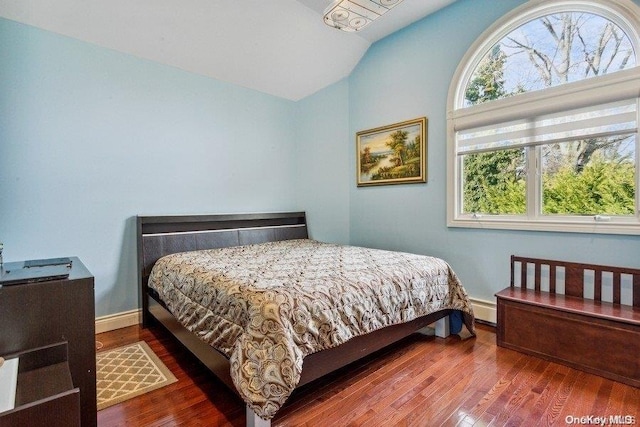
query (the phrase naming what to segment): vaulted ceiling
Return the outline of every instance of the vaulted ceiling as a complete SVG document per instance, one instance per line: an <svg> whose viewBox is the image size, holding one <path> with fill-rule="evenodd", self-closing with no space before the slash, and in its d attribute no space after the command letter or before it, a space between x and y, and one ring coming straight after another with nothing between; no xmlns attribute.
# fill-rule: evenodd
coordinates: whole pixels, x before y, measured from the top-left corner
<svg viewBox="0 0 640 427"><path fill-rule="evenodd" d="M15 21L115 50L291 100L299 100L349 75L372 43L451 3L456 0L405 0L373 23L356 33L346 33L327 26L322 19L324 11L333 0L55 0L0 0L0 16Z"/></svg>

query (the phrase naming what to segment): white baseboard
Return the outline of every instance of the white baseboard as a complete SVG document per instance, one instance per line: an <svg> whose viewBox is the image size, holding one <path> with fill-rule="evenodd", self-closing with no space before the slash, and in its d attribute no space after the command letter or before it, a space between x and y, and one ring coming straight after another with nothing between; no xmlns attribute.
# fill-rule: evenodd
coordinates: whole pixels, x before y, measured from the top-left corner
<svg viewBox="0 0 640 427"><path fill-rule="evenodd" d="M135 325L141 323L141 308L110 315L102 316L95 319L95 326L96 334Z"/></svg>
<svg viewBox="0 0 640 427"><path fill-rule="evenodd" d="M96 334L135 325L141 323L141 308L111 315L103 316L96 318L95 323ZM494 324L497 322L497 316L496 303L478 299L470 298L476 319L488 322Z"/></svg>
<svg viewBox="0 0 640 427"><path fill-rule="evenodd" d="M497 312L496 303L484 300L470 298L471 303L473 308L476 319L495 324L497 323Z"/></svg>

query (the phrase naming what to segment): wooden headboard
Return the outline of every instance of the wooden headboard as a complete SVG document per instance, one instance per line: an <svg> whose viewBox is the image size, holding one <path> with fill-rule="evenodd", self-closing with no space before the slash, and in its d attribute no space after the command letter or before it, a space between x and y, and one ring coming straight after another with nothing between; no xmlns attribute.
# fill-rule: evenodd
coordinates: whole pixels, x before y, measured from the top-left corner
<svg viewBox="0 0 640 427"><path fill-rule="evenodd" d="M137 216L137 230L138 282L141 292L143 319L147 316L148 304L147 295L148 291L147 284L151 270L156 261L163 256L179 252L219 248L275 241L303 238L308 238L305 212L288 212L286 213L265 213L212 215Z"/></svg>

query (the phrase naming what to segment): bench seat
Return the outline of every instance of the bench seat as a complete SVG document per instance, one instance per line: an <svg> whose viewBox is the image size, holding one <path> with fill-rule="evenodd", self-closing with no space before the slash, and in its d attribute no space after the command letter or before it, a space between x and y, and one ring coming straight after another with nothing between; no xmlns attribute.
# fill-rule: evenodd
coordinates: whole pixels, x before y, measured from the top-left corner
<svg viewBox="0 0 640 427"><path fill-rule="evenodd" d="M552 263L554 269L564 270L563 262L512 257L512 285L497 293L497 345L539 357L640 388L640 307L584 298L576 295L565 295L540 290L540 277L533 278L538 289L527 287L525 276L540 275L541 265ZM564 280L583 280L583 274L575 274L577 266L585 267L580 271L607 271L607 267L582 264L568 263L567 270L573 269L573 273ZM513 265L524 260L521 268L527 273L522 276L520 287L513 283ZM630 274L633 278L633 290L637 291L638 270L626 269L619 274ZM574 283L567 283L567 288L575 289L582 288ZM535 264L535 269L527 269L527 264Z"/></svg>
<svg viewBox="0 0 640 427"><path fill-rule="evenodd" d="M508 300L525 302L529 304L581 315L624 322L640 327L640 310L631 306L610 303L552 293L541 291L534 291L529 289L513 288L509 287L496 294L496 297Z"/></svg>

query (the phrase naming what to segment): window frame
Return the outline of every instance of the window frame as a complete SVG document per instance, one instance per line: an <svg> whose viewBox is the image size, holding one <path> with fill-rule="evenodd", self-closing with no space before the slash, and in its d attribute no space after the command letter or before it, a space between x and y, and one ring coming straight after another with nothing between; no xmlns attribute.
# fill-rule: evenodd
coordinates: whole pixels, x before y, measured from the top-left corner
<svg viewBox="0 0 640 427"><path fill-rule="evenodd" d="M617 234L640 234L640 133L636 138L636 214L628 217L616 216L609 217L568 215L541 215L542 197L539 158L540 147L528 147L524 150L538 150L538 155L527 155L527 211L525 215L481 215L461 213L462 195L461 159L457 154L456 131L484 124L499 123L518 118L546 114L626 99L640 99L640 8L630 1L620 0L531 0L498 20L479 37L466 53L453 76L449 91L447 114L447 226L454 227L592 233ZM629 69L535 91L520 94L465 108L464 99L467 84L481 60L494 45L517 27L542 16L567 11L577 11L597 14L611 21L620 27L630 39L636 55L636 66ZM640 105L637 106L637 123L640 128Z"/></svg>

